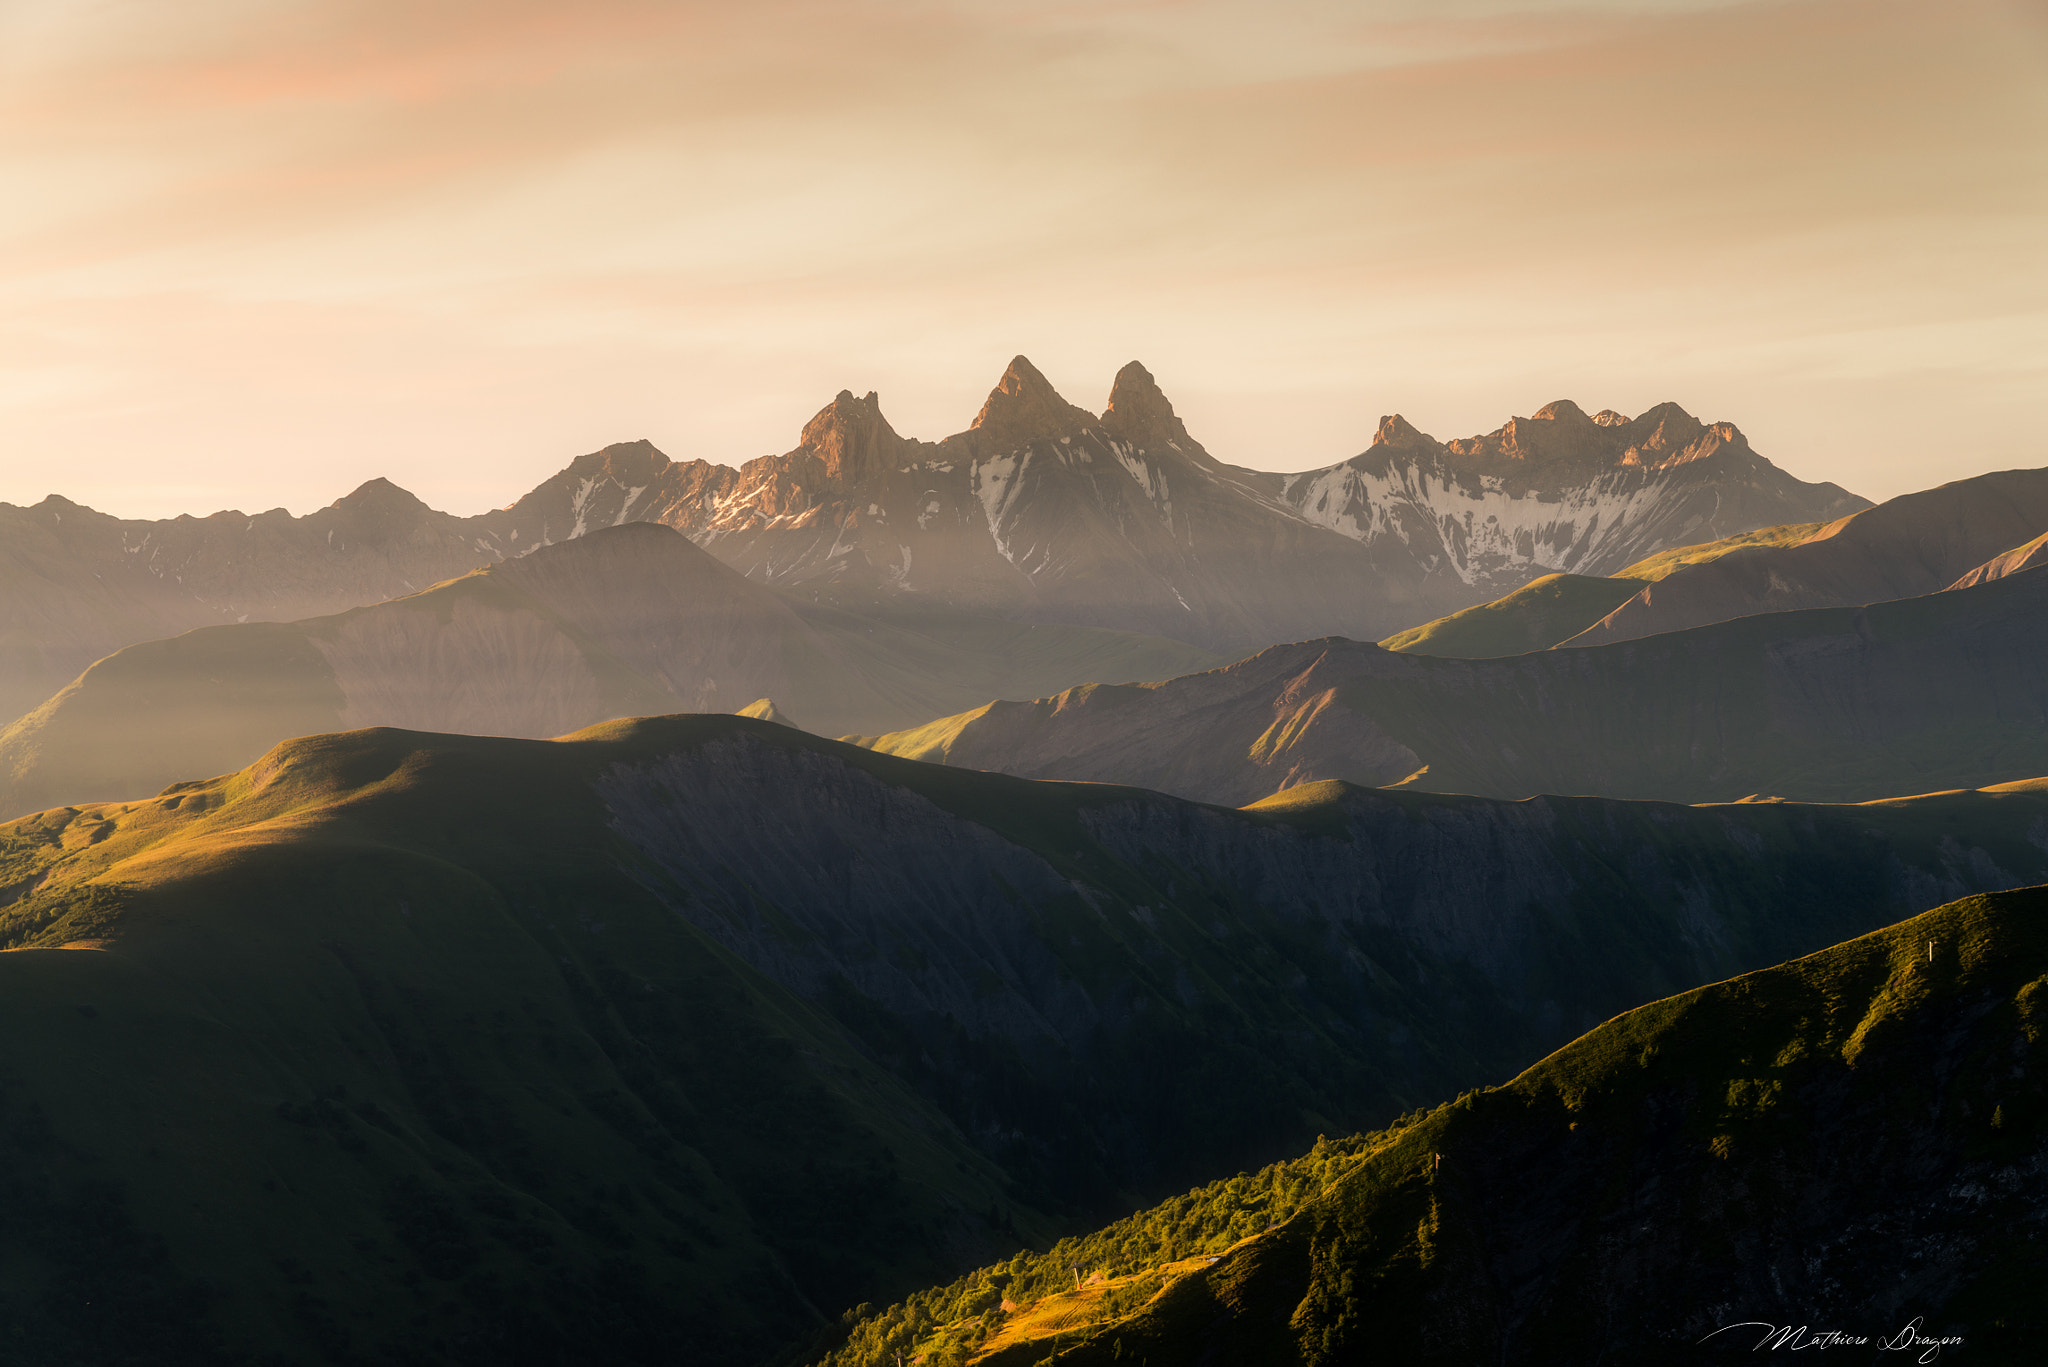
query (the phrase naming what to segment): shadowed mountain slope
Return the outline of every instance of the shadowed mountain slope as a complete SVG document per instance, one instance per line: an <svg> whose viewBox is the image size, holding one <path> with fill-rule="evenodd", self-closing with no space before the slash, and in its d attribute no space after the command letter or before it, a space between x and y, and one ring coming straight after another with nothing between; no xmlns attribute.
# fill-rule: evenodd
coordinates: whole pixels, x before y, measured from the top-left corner
<svg viewBox="0 0 2048 1367"><path fill-rule="evenodd" d="M2048 468L1987 474L1896 498L1833 522L1799 544L1745 549L1672 571L1565 645L1584 646L1633 639L1758 613L1865 604L1931 593L1947 588L1987 561L2039 536L2048 525Z"/></svg>
<svg viewBox="0 0 2048 1367"><path fill-rule="evenodd" d="M1683 801L1730 800L1759 793L1813 800L1846 800L2002 782L2048 769L2048 570L2033 569L1966 589L1862 607L1758 615L1637 641L1487 660L1435 658L1336 639L1279 646L1227 667L1162 683L1077 689L1029 704L1001 703L863 742L911 758L1038 777L1133 783L1208 801L1240 804L1300 781L1327 778L1507 797L1559 791Z"/></svg>
<svg viewBox="0 0 2048 1367"><path fill-rule="evenodd" d="M249 769L138 802L60 809L0 827L0 1031L35 1044L0 1063L0 1180L8 1184L0 1306L15 1350L46 1361L235 1362L277 1349L296 1362L585 1363L752 1361L853 1303L939 1280L1045 1229L1044 1213L1102 1214L1500 1076L1631 1002L1840 939L1922 904L2043 877L2048 799L2034 787L1835 809L1756 804L1702 810L1560 798L1520 804L1326 787L1240 813L1107 786L1042 784L910 764L743 717L692 716L606 724L559 743L366 731L286 743Z"/></svg>
<svg viewBox="0 0 2048 1367"><path fill-rule="evenodd" d="M1125 677L1159 666L1209 664L1194 648L1122 634L925 616L913 623L814 608L815 628L772 591L745 579L668 527L629 523L561 543L391 602L294 624L252 623L208 628L118 651L0 734L0 815L158 790L182 777L245 765L282 738L373 724L462 733L544 737L619 716L739 709L772 695L790 721L830 733L919 717L994 695L1024 695L1039 681L1072 682L1102 667Z"/></svg>
<svg viewBox="0 0 2048 1367"><path fill-rule="evenodd" d="M1204 1190L1053 1251L1107 1281L1093 1297L1061 1287L1063 1267L1026 1254L854 1325L830 1367L876 1367L899 1350L945 1365L986 1347L990 1365L1218 1362L1303 1366L1379 1360L1448 1364L1709 1363L1749 1361L1761 1350L1816 1348L1908 1361L2027 1362L2048 1319L2036 1290L2048 1272L2048 1200L2037 1177L2048 1148L2048 892L2038 888L1957 902L1807 958L1645 1006L1603 1025L1503 1086L1463 1097L1394 1129L1318 1147L1305 1158Z"/></svg>

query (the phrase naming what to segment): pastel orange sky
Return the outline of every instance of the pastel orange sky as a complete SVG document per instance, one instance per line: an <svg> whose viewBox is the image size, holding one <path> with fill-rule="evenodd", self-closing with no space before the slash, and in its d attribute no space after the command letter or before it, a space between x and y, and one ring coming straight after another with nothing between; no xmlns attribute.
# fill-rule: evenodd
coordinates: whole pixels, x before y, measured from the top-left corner
<svg viewBox="0 0 2048 1367"><path fill-rule="evenodd" d="M0 0L0 500L28 504L53 491L125 516L320 505L380 474L457 513L505 503L582 451L644 435L675 457L736 462L791 446L802 422L841 388L876 389L899 431L933 439L964 426L1012 353L1028 353L1072 401L1099 409L1117 366L1142 358L1213 453L1254 467L1304 469L1355 454L1387 411L1441 436L1475 434L1560 396L1633 413L1665 398L1738 425L1779 465L1878 498L1980 471L2048 461L2048 0L1612 0L1565 5L1538 0L1096 0L749 0Z"/></svg>

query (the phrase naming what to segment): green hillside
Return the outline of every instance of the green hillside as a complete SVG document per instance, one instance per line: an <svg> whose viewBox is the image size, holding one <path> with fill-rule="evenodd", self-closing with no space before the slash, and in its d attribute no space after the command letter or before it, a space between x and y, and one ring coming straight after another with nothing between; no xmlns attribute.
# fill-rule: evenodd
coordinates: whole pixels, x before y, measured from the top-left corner
<svg viewBox="0 0 2048 1367"><path fill-rule="evenodd" d="M1461 611L1379 641L1387 650L1459 658L1489 658L1545 649L1582 631L1641 590L1638 580L1561 574L1546 575L1499 599Z"/></svg>
<svg viewBox="0 0 2048 1367"><path fill-rule="evenodd" d="M1902 1330L1950 1342L1941 1360L2026 1362L2048 1320L2038 1289L2048 1275L2048 1201L2035 1178L2048 1138L2048 888L1966 899L1797 961L1653 1003L1610 1021L1500 1087L1469 1094L1382 1131L1318 1145L1305 1157L1211 1185L1041 1254L1027 1254L840 1325L830 1367L868 1367L913 1354L925 1363L1072 1364L1220 1362L1318 1365L1373 1360L1443 1363L1711 1362L1747 1359L1774 1325L1897 1340Z"/></svg>
<svg viewBox="0 0 2048 1367"><path fill-rule="evenodd" d="M1755 547L1781 547L1797 545L1809 540L1831 523L1809 522L1766 527L1710 542L1672 548L1646 558L1615 572L1615 578L1653 582L1662 579L1681 567L1708 563L1734 551Z"/></svg>
<svg viewBox="0 0 2048 1367"><path fill-rule="evenodd" d="M1630 1003L1818 947L1959 891L2048 878L2048 794L2028 788L1841 809L1758 803L1705 810L1558 798L1525 803L1322 787L1243 813L1102 785L1047 784L914 764L750 719L700 715L612 723L554 743L371 730L287 742L247 769L140 801L56 809L0 826L0 1268L0 1323L24 1362L614 1363L751 1362L836 1318L1228 1170L1253 1169L1324 1134L1366 1128L1514 1069Z"/></svg>
<svg viewBox="0 0 2048 1367"><path fill-rule="evenodd" d="M1645 582L1654 582L1684 566L1707 563L1733 551L1751 547L1794 545L1809 539L1827 524L1815 522L1762 528L1716 541L1668 549L1602 578L1570 574L1546 574L1502 597L1425 623L1377 642L1387 650L1453 658L1491 658L1547 649L1579 635L1640 592Z"/></svg>

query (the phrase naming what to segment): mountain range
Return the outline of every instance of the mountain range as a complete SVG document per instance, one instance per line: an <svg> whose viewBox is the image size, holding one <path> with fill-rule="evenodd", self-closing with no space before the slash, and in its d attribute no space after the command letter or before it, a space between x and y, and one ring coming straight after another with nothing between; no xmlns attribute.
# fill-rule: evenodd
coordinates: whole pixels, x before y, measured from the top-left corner
<svg viewBox="0 0 2048 1367"><path fill-rule="evenodd" d="M748 577L784 591L796 610L912 617L915 629L944 636L954 618L1120 630L1173 639L1224 655L1333 632L1369 640L1490 598L1548 570L1603 575L1659 550L1781 523L1837 517L1867 504L1835 486L1801 483L1755 454L1732 424L1703 425L1669 403L1631 420L1559 401L1485 436L1438 444L1391 416L1366 453L1331 468L1283 476L1224 464L1197 443L1142 365L1123 368L1099 416L1065 401L1025 357L1015 358L968 429L934 444L897 435L874 397L842 392L806 424L794 449L734 466L672 461L646 442L618 444L581 458L506 507L465 519L436 511L382 479L303 519L278 510L149 521L117 520L54 495L29 508L0 505L0 718L27 712L113 650L203 626L320 617L418 592L474 569L621 523L655 520L678 530Z"/></svg>
<svg viewBox="0 0 2048 1367"><path fill-rule="evenodd" d="M286 742L247 769L142 800L56 809L0 827L0 1038L30 1042L0 1064L0 1309L12 1352L29 1362L673 1362L749 1362L831 1323L842 1308L937 1281L1091 1214L1096 1218L1507 1074L1631 1003L1820 947L1963 893L2048 879L2048 792L2039 784L1853 807L1753 804L1701 809L1569 798L1517 803L1316 785L1239 813L1104 785L1046 784L911 763L745 717L686 716L607 724L555 742L367 730Z"/></svg>
<svg viewBox="0 0 2048 1367"><path fill-rule="evenodd" d="M1035 777L1128 783L1233 806L1300 782L1328 779L1515 798L1551 791L1704 803L1764 795L1832 802L1994 784L2048 768L2048 569L2038 567L1964 588L1863 607L1762 614L1636 640L1493 659L1436 658L1337 638L1278 646L1223 668L1158 683L1079 688L1030 703L1000 702L862 743L910 758Z"/></svg>
<svg viewBox="0 0 2048 1367"><path fill-rule="evenodd" d="M911 723L996 696L1091 677L1146 677L1209 666L1215 658L1184 643L1080 627L1034 626L932 611L903 618L880 606L862 614L817 608L802 615L773 590L748 580L666 526L631 522L548 546L393 601L299 622L227 624L128 647L95 663L62 691L0 731L0 815L156 791L177 780L241 768L282 739L373 724L472 734L548 737L615 717L683 712L737 712L772 696L781 719L831 734Z"/></svg>

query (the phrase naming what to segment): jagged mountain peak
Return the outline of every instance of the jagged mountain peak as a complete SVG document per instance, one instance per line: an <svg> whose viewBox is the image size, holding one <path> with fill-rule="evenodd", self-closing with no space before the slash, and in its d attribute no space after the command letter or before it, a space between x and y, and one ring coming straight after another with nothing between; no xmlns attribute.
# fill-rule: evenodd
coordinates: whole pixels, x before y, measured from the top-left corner
<svg viewBox="0 0 2048 1367"><path fill-rule="evenodd" d="M1512 418L1486 440L1494 447L1492 453L1512 460L1534 462L1562 460L1577 463L1613 463L1613 439L1576 402L1562 398L1545 405L1530 416Z"/></svg>
<svg viewBox="0 0 2048 1367"><path fill-rule="evenodd" d="M640 439L609 444L597 451L576 458L567 469L578 474L588 474L598 470L620 477L636 477L643 483L674 463L648 439Z"/></svg>
<svg viewBox="0 0 2048 1367"><path fill-rule="evenodd" d="M1707 426L1675 402L1660 403L1631 419L1609 408L1591 416L1573 400L1559 398L1526 417L1514 417L1490 434L1446 442L1447 449L1460 456L1522 465L1601 468L1616 466L1655 466L1697 459L1729 445L1745 445L1740 433L1730 423Z"/></svg>
<svg viewBox="0 0 2048 1367"><path fill-rule="evenodd" d="M1054 440L1094 425L1095 416L1067 402L1029 360L1021 354L1014 357L973 422L968 433L978 448L991 453L1020 449L1035 440Z"/></svg>
<svg viewBox="0 0 2048 1367"><path fill-rule="evenodd" d="M1550 402L1531 415L1532 420L1553 422L1568 426L1578 426L1593 425L1594 420L1573 400L1565 398Z"/></svg>
<svg viewBox="0 0 2048 1367"><path fill-rule="evenodd" d="M382 476L370 479L331 505L335 509L352 512L386 515L404 512L430 512L430 508L416 496Z"/></svg>
<svg viewBox="0 0 2048 1367"><path fill-rule="evenodd" d="M1705 457L1727 446L1746 446L1746 440L1732 423L1705 424L1677 403L1668 401L1653 406L1619 431L1627 443L1619 462L1625 465L1673 465Z"/></svg>
<svg viewBox="0 0 2048 1367"><path fill-rule="evenodd" d="M1397 413L1381 417L1372 443L1372 447L1385 447L1397 450L1435 450L1438 444L1432 438L1418 430L1401 415Z"/></svg>
<svg viewBox="0 0 2048 1367"><path fill-rule="evenodd" d="M1175 442L1190 447L1195 446L1184 425L1152 375L1140 362L1133 360L1120 369L1115 377L1102 423L1118 436L1145 450Z"/></svg>
<svg viewBox="0 0 2048 1367"><path fill-rule="evenodd" d="M803 428L800 443L824 464L828 477L843 484L855 484L864 478L893 469L905 442L882 415L876 391L859 398L843 388L832 402L818 412Z"/></svg>

